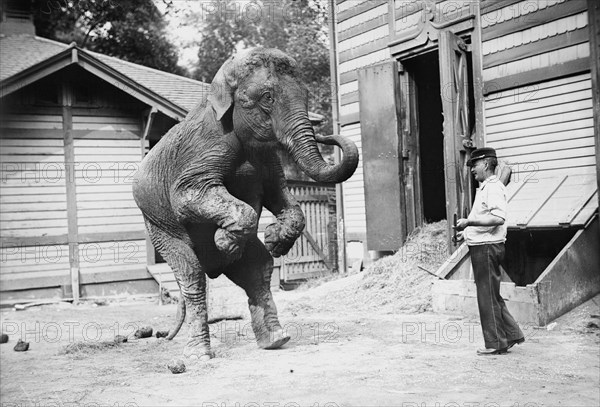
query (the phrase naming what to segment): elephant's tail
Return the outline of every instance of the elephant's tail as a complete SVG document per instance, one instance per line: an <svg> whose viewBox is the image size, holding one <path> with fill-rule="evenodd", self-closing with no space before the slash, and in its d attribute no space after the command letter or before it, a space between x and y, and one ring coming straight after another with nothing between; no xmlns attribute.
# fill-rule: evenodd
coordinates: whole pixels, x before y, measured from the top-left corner
<svg viewBox="0 0 600 407"><path fill-rule="evenodd" d="M179 299L177 312L176 321L175 325L166 338L168 340L172 340L176 336L184 322L186 313L185 301L180 291L180 297Z"/></svg>

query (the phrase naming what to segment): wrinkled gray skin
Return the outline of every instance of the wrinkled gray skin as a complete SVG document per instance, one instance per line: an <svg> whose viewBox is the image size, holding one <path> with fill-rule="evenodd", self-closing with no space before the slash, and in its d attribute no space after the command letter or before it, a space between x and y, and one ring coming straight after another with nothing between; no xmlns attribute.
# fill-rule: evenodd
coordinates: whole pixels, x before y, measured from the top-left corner
<svg viewBox="0 0 600 407"><path fill-rule="evenodd" d="M322 137L319 142L337 145L342 148L344 159L338 165L330 165L324 161L318 150L315 136L307 112L308 89L298 80L295 61L278 50L257 48L229 58L215 76L210 94L184 120L169 131L144 159L136 176L133 192L135 199L145 218L146 226L155 247L174 271L182 295L177 322L168 339L175 337L187 312L190 334L183 356L205 360L211 357L206 301L205 274L214 279L222 273L246 291L255 335L260 348L278 348L289 340L282 330L270 289L273 259L287 253L304 229L305 220L300 207L288 190L280 160L276 153L278 145L285 148L304 172L317 181L341 183L352 175L358 163L358 151L353 143L340 137ZM277 221L266 228L264 245L257 237L257 225L263 206L276 215Z"/></svg>

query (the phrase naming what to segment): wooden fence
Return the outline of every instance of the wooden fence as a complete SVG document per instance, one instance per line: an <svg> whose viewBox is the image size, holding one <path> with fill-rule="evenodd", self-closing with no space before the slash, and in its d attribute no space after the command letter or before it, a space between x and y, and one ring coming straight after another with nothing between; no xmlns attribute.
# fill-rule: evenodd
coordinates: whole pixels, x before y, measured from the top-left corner
<svg viewBox="0 0 600 407"><path fill-rule="evenodd" d="M280 280L284 282L314 277L334 270L337 266L336 223L335 200L335 187L308 183L289 183L290 190L299 203L306 217L306 228L289 253L285 256L275 259L275 269L279 271ZM259 229L259 236L264 232L264 228L273 221L273 215L269 218L263 215Z"/></svg>

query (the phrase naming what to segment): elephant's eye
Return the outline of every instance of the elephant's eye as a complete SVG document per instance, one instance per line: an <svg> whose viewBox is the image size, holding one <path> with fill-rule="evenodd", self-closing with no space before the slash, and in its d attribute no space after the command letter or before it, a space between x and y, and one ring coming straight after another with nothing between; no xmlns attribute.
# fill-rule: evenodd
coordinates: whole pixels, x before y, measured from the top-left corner
<svg viewBox="0 0 600 407"><path fill-rule="evenodd" d="M271 103L275 102L274 101L270 92L265 92L262 96L262 100L271 104Z"/></svg>

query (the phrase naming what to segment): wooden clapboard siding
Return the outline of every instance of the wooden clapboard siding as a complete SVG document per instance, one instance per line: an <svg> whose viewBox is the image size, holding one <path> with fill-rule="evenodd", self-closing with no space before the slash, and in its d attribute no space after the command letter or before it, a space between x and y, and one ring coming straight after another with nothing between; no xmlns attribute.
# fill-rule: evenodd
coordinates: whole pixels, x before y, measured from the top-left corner
<svg viewBox="0 0 600 407"><path fill-rule="evenodd" d="M570 0L554 0L546 2L507 2L505 7L496 8L489 13L484 9L482 16L483 79L486 90L485 111L486 144L497 149L499 154L513 164L514 174L518 179L536 181L536 178L561 177L565 174L593 174L596 164L594 141L592 93L589 69L588 15L585 2Z"/></svg>
<svg viewBox="0 0 600 407"><path fill-rule="evenodd" d="M359 56L355 58L339 64L340 81L342 92L352 89L351 92L357 91L358 77L357 75L358 69L368 66L373 65L390 58L390 51L385 44L381 43L373 51L365 55ZM358 105L356 96L350 100L342 95L342 103L340 107L340 121L341 125L345 125L358 123L360 119ZM343 86L352 83L347 89Z"/></svg>
<svg viewBox="0 0 600 407"><path fill-rule="evenodd" d="M343 184L344 220L347 234L366 236L366 222L365 205L362 158L360 124L355 124L343 127L342 126L341 135L349 139L355 143L359 149L359 164L353 176Z"/></svg>
<svg viewBox="0 0 600 407"><path fill-rule="evenodd" d="M77 165L75 173L77 200L77 215L80 234L105 232L118 232L124 230L144 230L144 225L141 213L134 204L131 191L133 176L139 165L141 158L139 138L121 140L122 132L141 133L141 121L139 117L132 116L126 117L80 116L73 119L73 125L76 130L92 131L103 138L94 138L82 137L90 133L76 133L74 140L74 152Z"/></svg>
<svg viewBox="0 0 600 407"><path fill-rule="evenodd" d="M59 111L50 109L47 114L25 114L16 106L13 111L4 115L0 127L0 160L1 164L0 201L0 231L2 235L0 286L1 291L21 290L33 287L58 287L69 282L69 254L68 245L47 244L44 239L63 239L67 233L66 188L68 173L64 163L64 143L62 139L62 117Z"/></svg>
<svg viewBox="0 0 600 407"><path fill-rule="evenodd" d="M81 280L82 284L87 284L114 281L123 281L149 278L146 268L146 240L134 240L132 241L118 241L85 243L79 245L79 253Z"/></svg>
<svg viewBox="0 0 600 407"><path fill-rule="evenodd" d="M39 236L59 236L67 233L67 219L65 189L67 173L64 163L63 140L56 138L43 140L32 137L28 130L33 129L36 136L46 131L58 136L57 129L62 129L62 118L59 114L31 115L15 111L5 115L0 126L1 137L0 142L0 159L1 165L0 178L0 229L3 238L23 238Z"/></svg>
<svg viewBox="0 0 600 407"><path fill-rule="evenodd" d="M483 43L482 50L483 54L486 55L499 52L526 44L534 44L539 41L545 40L586 27L588 23L587 18L587 10L575 15L566 17L547 23L538 25L525 30L513 33L500 37L488 40Z"/></svg>
<svg viewBox="0 0 600 407"><path fill-rule="evenodd" d="M339 91L341 103L340 108L340 124L345 125L359 122L357 90L357 70L365 66L376 64L390 57L387 45L389 41L389 27L388 23L389 1L370 1L347 1L336 5L337 22L336 27L338 42L336 49L338 53L337 58L340 77L339 84Z"/></svg>
<svg viewBox="0 0 600 407"><path fill-rule="evenodd" d="M62 130L62 117L59 115L38 115L16 114L10 114L3 117L2 124L2 128L6 130L11 129L23 129L27 130L32 129L45 129Z"/></svg>
<svg viewBox="0 0 600 407"><path fill-rule="evenodd" d="M341 75L350 78L354 72L353 80L356 80L356 70L382 61L390 57L389 51L386 47L380 46L372 49L370 53L346 61L339 64L339 71ZM342 80L342 83L346 83L352 80Z"/></svg>
<svg viewBox="0 0 600 407"><path fill-rule="evenodd" d="M520 2L507 2L504 7L483 10L481 21L482 29L483 77L486 94L553 79L558 76L574 75L589 68L588 14L585 2L576 0L554 0L542 2L531 2L524 0Z"/></svg>
<svg viewBox="0 0 600 407"><path fill-rule="evenodd" d="M338 40L341 42L364 33L382 27L380 26L388 25L388 4L383 4L370 10L362 15L350 18L337 24L338 33Z"/></svg>
<svg viewBox="0 0 600 407"><path fill-rule="evenodd" d="M586 73L572 77L548 81L540 85L538 89L516 89L517 98L509 95L495 98L487 97L485 103L486 127L486 144L497 149L499 155L516 164L521 172L545 172L553 170L588 172L596 166L595 157L592 98L590 73Z"/></svg>
<svg viewBox="0 0 600 407"><path fill-rule="evenodd" d="M17 273L30 271L59 270L69 266L68 245L31 245L33 246L4 247L0 248L0 253L2 268L2 273Z"/></svg>
<svg viewBox="0 0 600 407"><path fill-rule="evenodd" d="M384 4L387 4L388 0L354 0L341 3L337 7L338 21L343 21L352 17L361 15L366 12Z"/></svg>
<svg viewBox="0 0 600 407"><path fill-rule="evenodd" d="M522 31L535 26L557 20L567 16L573 15L587 9L586 2L577 0L559 0L533 1L523 0L520 2L510 4L505 7L482 14L481 25L483 29L483 40L485 41L515 32Z"/></svg>
<svg viewBox="0 0 600 407"><path fill-rule="evenodd" d="M119 237L119 233L127 231L130 235L136 233L143 238L145 228L143 217L133 199L132 192L133 175L138 168L141 160L141 120L139 116L131 115L122 115L118 117L97 115L82 115L73 117L74 138L75 176L77 203L77 221L80 240L78 248L81 285L145 279L150 277L146 269L147 253L145 240L130 240L127 236ZM108 241L103 241L105 236L114 236Z"/></svg>
<svg viewBox="0 0 600 407"><path fill-rule="evenodd" d="M503 77L520 74L537 69L544 68L548 68L554 65L563 64L570 61L575 61L589 57L589 44L587 43L569 46L556 50L541 54L531 56L512 62L505 63L492 67L483 70L483 78L486 83ZM543 78L538 78L539 82L548 78Z"/></svg>

